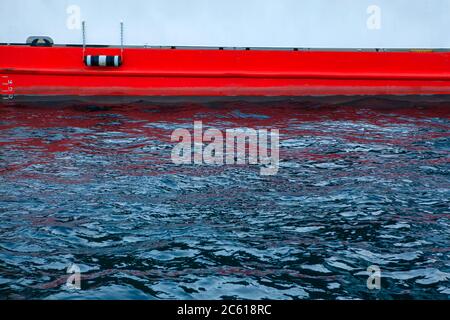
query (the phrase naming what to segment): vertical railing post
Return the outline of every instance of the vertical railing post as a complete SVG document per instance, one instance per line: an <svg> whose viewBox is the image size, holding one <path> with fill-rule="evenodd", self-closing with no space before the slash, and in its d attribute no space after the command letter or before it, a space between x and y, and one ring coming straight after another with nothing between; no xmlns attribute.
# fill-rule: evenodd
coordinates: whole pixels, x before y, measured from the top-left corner
<svg viewBox="0 0 450 320"><path fill-rule="evenodd" d="M82 21L82 35L83 51L83 59L84 61L86 46L86 30L85 21Z"/></svg>
<svg viewBox="0 0 450 320"><path fill-rule="evenodd" d="M121 56L121 60L123 61L124 42L124 24L122 20L120 23L120 34Z"/></svg>

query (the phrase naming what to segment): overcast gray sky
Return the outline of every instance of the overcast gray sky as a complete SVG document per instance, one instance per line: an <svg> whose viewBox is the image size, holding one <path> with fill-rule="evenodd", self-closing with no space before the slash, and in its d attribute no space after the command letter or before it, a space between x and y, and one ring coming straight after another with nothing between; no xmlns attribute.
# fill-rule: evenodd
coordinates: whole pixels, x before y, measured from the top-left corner
<svg viewBox="0 0 450 320"><path fill-rule="evenodd" d="M183 45L257 47L362 47L445 47L450 48L450 0L128 0L124 1L102 0L0 0L0 42L24 42L29 35L47 35L52 37L56 43L81 43L81 31L77 29L74 8L80 8L80 19L87 22L87 42L94 44L119 44L119 21L125 21L125 45Z"/></svg>

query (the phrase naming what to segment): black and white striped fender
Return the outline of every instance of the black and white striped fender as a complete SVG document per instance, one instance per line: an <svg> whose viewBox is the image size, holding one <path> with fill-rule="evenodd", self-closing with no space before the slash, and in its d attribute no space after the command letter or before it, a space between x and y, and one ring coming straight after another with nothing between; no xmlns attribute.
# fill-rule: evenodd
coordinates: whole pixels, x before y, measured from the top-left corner
<svg viewBox="0 0 450 320"><path fill-rule="evenodd" d="M111 67L118 67L122 64L122 60L120 56L116 55L115 56L99 55L86 55L84 59L86 66L90 66Z"/></svg>

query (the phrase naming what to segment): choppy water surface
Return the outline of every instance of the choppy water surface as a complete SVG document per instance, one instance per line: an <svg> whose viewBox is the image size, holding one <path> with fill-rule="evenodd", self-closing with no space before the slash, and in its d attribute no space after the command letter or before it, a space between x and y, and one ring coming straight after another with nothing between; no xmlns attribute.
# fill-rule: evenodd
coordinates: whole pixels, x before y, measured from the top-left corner
<svg viewBox="0 0 450 320"><path fill-rule="evenodd" d="M110 108L88 106L63 107L0 106L0 299L38 298L207 299L235 298L312 299L372 299L387 298L448 299L450 295L450 103L437 103L429 105L366 100L353 105L346 104L335 106L296 102L228 103L161 105L143 104ZM170 135L175 128L193 129L193 120L202 120L204 125L221 129L243 127L280 129L280 169L276 176L260 176L258 166L235 165L215 166L173 164L170 159L171 149ZM67 269L73 262L81 268L81 291L66 288ZM381 290L368 290L366 268L377 264L382 270Z"/></svg>

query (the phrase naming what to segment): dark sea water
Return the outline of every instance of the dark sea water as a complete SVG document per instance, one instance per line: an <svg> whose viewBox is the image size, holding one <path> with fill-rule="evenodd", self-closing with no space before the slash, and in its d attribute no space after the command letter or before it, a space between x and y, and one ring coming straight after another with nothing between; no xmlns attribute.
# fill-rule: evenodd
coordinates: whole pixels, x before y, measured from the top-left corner
<svg viewBox="0 0 450 320"><path fill-rule="evenodd" d="M409 103L366 99L354 103L280 102L236 102L159 104L140 103L130 106L0 106L0 299L71 299L75 298L128 299L406 299L450 299L450 103ZM178 127L192 130L194 119L221 130L239 127L280 129L280 166L277 176L262 176L256 165L176 165L171 162L171 132ZM67 268L75 263L81 270L81 291L66 287ZM368 290L366 283L371 264L381 268L381 289Z"/></svg>

